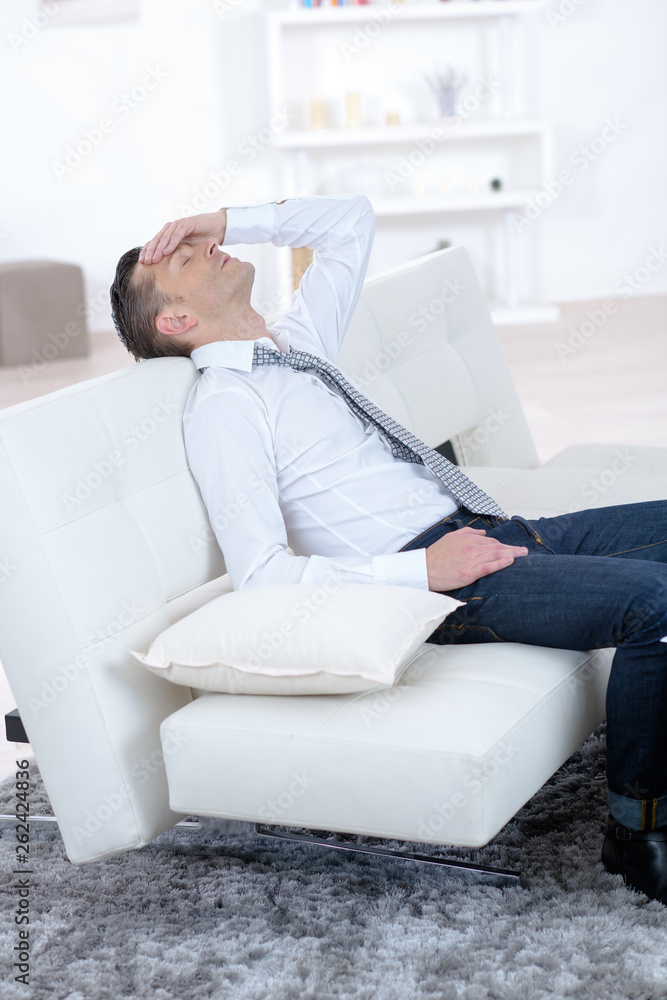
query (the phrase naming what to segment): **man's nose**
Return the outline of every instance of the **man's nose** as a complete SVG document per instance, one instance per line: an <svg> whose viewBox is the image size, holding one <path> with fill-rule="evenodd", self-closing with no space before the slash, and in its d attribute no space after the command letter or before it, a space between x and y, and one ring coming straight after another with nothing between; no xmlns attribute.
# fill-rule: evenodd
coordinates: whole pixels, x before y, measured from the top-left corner
<svg viewBox="0 0 667 1000"><path fill-rule="evenodd" d="M211 239L204 244L204 254L206 258L212 258L217 250L218 246L216 239Z"/></svg>

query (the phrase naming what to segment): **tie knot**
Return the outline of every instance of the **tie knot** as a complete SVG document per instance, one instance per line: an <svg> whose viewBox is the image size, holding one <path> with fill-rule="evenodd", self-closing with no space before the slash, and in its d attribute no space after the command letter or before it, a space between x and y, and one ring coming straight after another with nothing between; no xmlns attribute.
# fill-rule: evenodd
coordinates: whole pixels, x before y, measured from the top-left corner
<svg viewBox="0 0 667 1000"><path fill-rule="evenodd" d="M288 363L287 358L290 357L279 350L280 349L267 347L256 343L253 350L253 364L261 365L265 364L280 363L284 364Z"/></svg>

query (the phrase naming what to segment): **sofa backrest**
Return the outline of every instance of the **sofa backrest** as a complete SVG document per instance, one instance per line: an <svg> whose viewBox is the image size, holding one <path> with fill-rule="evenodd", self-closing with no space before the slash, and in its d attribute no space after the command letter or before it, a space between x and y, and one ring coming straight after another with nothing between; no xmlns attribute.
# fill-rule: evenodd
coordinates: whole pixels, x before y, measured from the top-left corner
<svg viewBox="0 0 667 1000"><path fill-rule="evenodd" d="M467 251L460 246L430 253L366 281L339 356L340 367L351 376L378 405L433 448L450 439L459 465L536 468L540 463L487 304Z"/></svg>
<svg viewBox="0 0 667 1000"><path fill-rule="evenodd" d="M157 359L0 411L0 558L5 570L0 589L0 655L72 862L85 861L147 842L181 818L170 812L159 735L160 721L193 698L190 689L166 684L141 667L127 649L143 649L170 622L166 603L224 573L224 564L186 461L181 429L183 404L198 373L188 359Z"/></svg>
<svg viewBox="0 0 667 1000"><path fill-rule="evenodd" d="M148 843L180 818L170 810L159 723L194 697L191 689L172 685L144 669L127 651L146 649L158 632L214 595L205 586L225 574L224 564L186 460L181 429L182 409L198 373L189 359L156 359L0 411L0 656L72 862L81 863ZM457 448L490 407L504 407L510 415L483 451L486 458L526 465L533 461L530 439L479 287L464 249L437 253L366 282L339 360L348 373L366 384L368 394L433 445L452 437ZM444 310L421 331L410 319L423 306L435 315L441 301Z"/></svg>

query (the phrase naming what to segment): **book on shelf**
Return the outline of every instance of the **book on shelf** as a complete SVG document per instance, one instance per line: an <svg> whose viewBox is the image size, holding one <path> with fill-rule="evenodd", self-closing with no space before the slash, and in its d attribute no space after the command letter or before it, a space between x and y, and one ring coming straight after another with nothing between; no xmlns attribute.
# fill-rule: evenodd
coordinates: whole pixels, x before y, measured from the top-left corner
<svg viewBox="0 0 667 1000"><path fill-rule="evenodd" d="M303 8L326 7L358 6L362 5L369 4L371 0L300 0L298 5Z"/></svg>

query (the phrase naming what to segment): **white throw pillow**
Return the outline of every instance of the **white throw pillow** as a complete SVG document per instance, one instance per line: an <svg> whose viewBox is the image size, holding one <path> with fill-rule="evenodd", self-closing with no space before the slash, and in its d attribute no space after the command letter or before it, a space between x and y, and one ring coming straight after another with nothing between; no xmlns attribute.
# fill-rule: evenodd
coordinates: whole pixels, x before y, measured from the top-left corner
<svg viewBox="0 0 667 1000"><path fill-rule="evenodd" d="M299 695L332 694L365 691L381 685L392 685L424 641L461 602L446 595L406 586L362 584L342 584L331 581L323 584L287 584L245 589L218 597L166 629L153 641L147 654L131 651L136 658L154 673L177 684L218 692L261 695Z"/></svg>

